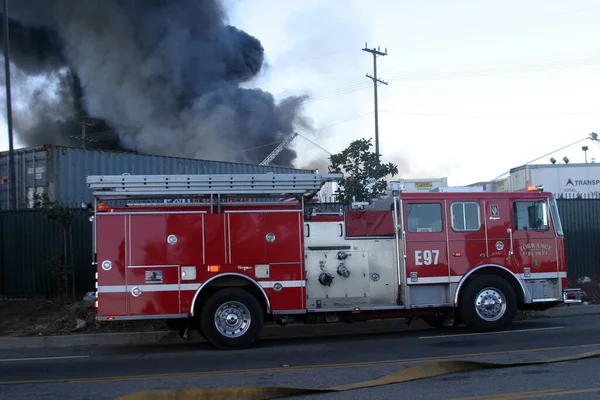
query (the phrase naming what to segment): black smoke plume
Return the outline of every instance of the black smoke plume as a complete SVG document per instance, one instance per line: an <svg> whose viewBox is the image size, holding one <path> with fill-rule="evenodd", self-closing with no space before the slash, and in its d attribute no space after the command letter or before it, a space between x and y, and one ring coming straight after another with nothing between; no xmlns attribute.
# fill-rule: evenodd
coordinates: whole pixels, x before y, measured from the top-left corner
<svg viewBox="0 0 600 400"><path fill-rule="evenodd" d="M11 62L27 77L46 76L53 79L55 92L51 100L42 89L30 95L27 107L15 115L15 128L21 141L28 145L72 143L82 137L82 126L84 122L88 148L121 149L153 154L254 163L261 162L293 129L309 126L299 113L304 97L289 97L277 104L272 94L261 90L242 88L241 84L251 81L261 72L264 60L264 49L259 40L225 22L225 11L219 0L9 0ZM291 166L296 156L294 151L286 149L274 160L273 164ZM27 84L22 79L14 85Z"/></svg>

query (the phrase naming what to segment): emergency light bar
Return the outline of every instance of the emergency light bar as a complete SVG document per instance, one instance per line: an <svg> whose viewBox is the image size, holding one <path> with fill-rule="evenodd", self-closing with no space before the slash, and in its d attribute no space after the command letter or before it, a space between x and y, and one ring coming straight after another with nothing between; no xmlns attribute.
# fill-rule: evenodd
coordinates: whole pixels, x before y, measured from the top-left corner
<svg viewBox="0 0 600 400"><path fill-rule="evenodd" d="M527 191L536 191L543 192L544 188L544 186L542 185L537 185L539 186L534 185L530 185L528 186L527 187Z"/></svg>

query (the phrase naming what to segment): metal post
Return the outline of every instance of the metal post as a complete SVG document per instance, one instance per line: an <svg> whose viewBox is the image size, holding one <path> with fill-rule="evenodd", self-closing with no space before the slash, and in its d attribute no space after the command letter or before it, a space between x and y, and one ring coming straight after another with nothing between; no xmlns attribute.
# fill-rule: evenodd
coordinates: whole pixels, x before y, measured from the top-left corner
<svg viewBox="0 0 600 400"><path fill-rule="evenodd" d="M9 175L10 209L17 210L15 160L13 135L11 94L10 71L9 42L8 10L7 5L7 0L2 0L3 8L4 36L5 75L6 91L7 124L8 130L9 154L9 164L8 162Z"/></svg>

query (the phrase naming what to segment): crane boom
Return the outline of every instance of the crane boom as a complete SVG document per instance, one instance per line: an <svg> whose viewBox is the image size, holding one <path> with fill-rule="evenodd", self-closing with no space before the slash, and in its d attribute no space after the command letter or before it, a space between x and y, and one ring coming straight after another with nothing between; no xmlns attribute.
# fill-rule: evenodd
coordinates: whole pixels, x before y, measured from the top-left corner
<svg viewBox="0 0 600 400"><path fill-rule="evenodd" d="M294 132L294 133L289 136L282 141L261 163L258 165L264 166L269 165L269 164L288 144L298 136L298 134Z"/></svg>

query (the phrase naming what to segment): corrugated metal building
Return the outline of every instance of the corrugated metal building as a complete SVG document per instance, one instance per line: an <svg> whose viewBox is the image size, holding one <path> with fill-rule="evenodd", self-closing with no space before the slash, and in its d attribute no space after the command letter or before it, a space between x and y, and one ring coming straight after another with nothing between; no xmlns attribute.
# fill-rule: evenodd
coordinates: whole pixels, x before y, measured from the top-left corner
<svg viewBox="0 0 600 400"><path fill-rule="evenodd" d="M313 173L314 171L289 168L182 158L141 154L137 153L82 149L49 145L14 150L17 182L17 196L18 208L23 209L32 207L34 194L50 193L51 199L73 207L79 207L82 202L92 202L92 195L86 184L86 175L119 175L124 173L153 175L154 174L252 174L273 172L278 173ZM9 209L8 152L0 152L0 211Z"/></svg>

